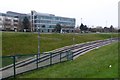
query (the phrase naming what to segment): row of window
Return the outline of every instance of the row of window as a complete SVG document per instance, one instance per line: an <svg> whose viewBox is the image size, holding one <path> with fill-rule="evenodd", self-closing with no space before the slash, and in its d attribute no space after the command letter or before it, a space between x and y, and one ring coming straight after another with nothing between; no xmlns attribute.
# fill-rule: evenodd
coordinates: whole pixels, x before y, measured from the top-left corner
<svg viewBox="0 0 120 80"><path fill-rule="evenodd" d="M5 19L6 22L11 22L12 20L10 19ZM18 22L18 20L13 20L15 22ZM2 20L0 17L0 22Z"/></svg>
<svg viewBox="0 0 120 80"><path fill-rule="evenodd" d="M35 24L34 27L38 27L45 28L55 28L55 25L45 25L43 24L39 25Z"/></svg>
<svg viewBox="0 0 120 80"><path fill-rule="evenodd" d="M59 23L60 22L73 23L75 23L75 21L66 21L60 20L62 21L56 20L48 20L40 19L36 19L35 18L34 23L41 23L39 22L43 23L47 22L48 23L55 22Z"/></svg>
<svg viewBox="0 0 120 80"><path fill-rule="evenodd" d="M56 24L48 24L50 25L46 24L34 24L34 27L38 27L45 28L55 28ZM74 25L66 25L62 24L65 26L70 26L71 29L72 27L73 29Z"/></svg>
<svg viewBox="0 0 120 80"><path fill-rule="evenodd" d="M52 24L40 23L41 24L37 23L39 24L36 23L36 25L55 25L57 24ZM67 26L74 26L74 24L62 24L60 25Z"/></svg>
<svg viewBox="0 0 120 80"><path fill-rule="evenodd" d="M64 21L68 21L75 22L75 19L65 18L61 17L57 17L53 16L55 17L51 16L34 16L34 19L42 19L55 20Z"/></svg>
<svg viewBox="0 0 120 80"><path fill-rule="evenodd" d="M41 30L39 31L41 32L54 32L54 29L43 29ZM36 31L38 31L37 27L35 30Z"/></svg>
<svg viewBox="0 0 120 80"><path fill-rule="evenodd" d="M51 23L51 21L43 20L34 20L34 23L49 23L47 24Z"/></svg>
<svg viewBox="0 0 120 80"><path fill-rule="evenodd" d="M4 20L10 22L12 20L10 19L6 19Z"/></svg>
<svg viewBox="0 0 120 80"><path fill-rule="evenodd" d="M6 23L3 25L10 26L18 26L18 24L13 24L13 25L9 23ZM0 22L0 25L2 25L4 24L1 24Z"/></svg>
<svg viewBox="0 0 120 80"><path fill-rule="evenodd" d="M54 21L42 20L35 20L34 23L38 23L39 25L39 23L50 24L57 24L57 23L65 25L70 25L74 26L75 24L76 23L64 22Z"/></svg>
<svg viewBox="0 0 120 80"><path fill-rule="evenodd" d="M13 20L14 22L18 22L18 20Z"/></svg>
<svg viewBox="0 0 120 80"><path fill-rule="evenodd" d="M11 19L5 19L5 21L11 21ZM18 22L18 20L13 20L14 22ZM0 17L0 22L2 20Z"/></svg>

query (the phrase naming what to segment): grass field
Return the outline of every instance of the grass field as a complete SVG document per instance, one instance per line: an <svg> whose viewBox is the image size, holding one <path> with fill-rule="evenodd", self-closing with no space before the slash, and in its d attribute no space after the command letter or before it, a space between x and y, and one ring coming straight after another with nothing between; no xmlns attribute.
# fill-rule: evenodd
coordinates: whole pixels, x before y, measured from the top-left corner
<svg viewBox="0 0 120 80"><path fill-rule="evenodd" d="M77 58L76 60L62 63L57 64L47 68L45 68L41 70L36 70L31 72L25 73L21 75L18 75L17 78L118 78L118 43L113 43L113 44L99 48L100 49L96 49L85 54ZM111 66L111 67L108 66L112 65Z"/></svg>
<svg viewBox="0 0 120 80"><path fill-rule="evenodd" d="M37 51L38 41L38 34L33 33L11 32L2 32L2 55L9 55L24 54L36 54L38 50ZM81 43L89 41L97 40L102 39L110 38L111 36L111 34L41 34L40 37L40 52L44 52L56 49L57 48L63 47L69 45L73 44L73 35L75 38L74 44ZM115 37L119 35L115 34L112 34L112 36L114 36Z"/></svg>

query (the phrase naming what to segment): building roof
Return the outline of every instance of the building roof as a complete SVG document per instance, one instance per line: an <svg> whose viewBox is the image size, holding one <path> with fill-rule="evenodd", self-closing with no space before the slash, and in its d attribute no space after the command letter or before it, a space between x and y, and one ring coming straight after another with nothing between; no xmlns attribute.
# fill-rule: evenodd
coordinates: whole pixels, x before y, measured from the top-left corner
<svg viewBox="0 0 120 80"><path fill-rule="evenodd" d="M48 16L54 16L56 15L46 13L42 13L34 11L33 12L37 15Z"/></svg>
<svg viewBox="0 0 120 80"><path fill-rule="evenodd" d="M15 17L13 15L2 13L0 13L0 16L12 17Z"/></svg>
<svg viewBox="0 0 120 80"><path fill-rule="evenodd" d="M74 19L75 21L75 18L71 18L67 17L56 16L53 14L43 13L37 12L33 10L32 10L35 14L45 16L54 16L60 18L70 19Z"/></svg>
<svg viewBox="0 0 120 80"><path fill-rule="evenodd" d="M19 16L23 15L27 15L27 14L15 12L11 11L7 11L6 13L11 15L15 15Z"/></svg>

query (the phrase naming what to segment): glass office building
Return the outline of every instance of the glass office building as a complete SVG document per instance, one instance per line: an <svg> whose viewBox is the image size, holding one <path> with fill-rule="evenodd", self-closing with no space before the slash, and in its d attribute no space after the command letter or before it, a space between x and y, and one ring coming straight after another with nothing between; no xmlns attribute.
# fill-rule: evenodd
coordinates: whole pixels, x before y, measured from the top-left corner
<svg viewBox="0 0 120 80"><path fill-rule="evenodd" d="M50 32L54 32L54 27L55 29L56 24L59 24L65 28L62 28L63 31L62 32L66 30L68 32L73 32L75 25L75 18L71 18L63 17L56 16L52 14L47 14L39 13L35 11L31 11L31 17L32 27L33 31L37 31L40 27L40 32L47 32L45 33Z"/></svg>

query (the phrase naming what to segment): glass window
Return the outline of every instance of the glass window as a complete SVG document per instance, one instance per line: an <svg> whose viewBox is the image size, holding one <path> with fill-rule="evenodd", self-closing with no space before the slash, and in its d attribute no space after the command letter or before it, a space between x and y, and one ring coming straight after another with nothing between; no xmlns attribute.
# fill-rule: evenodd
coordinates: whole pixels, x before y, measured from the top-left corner
<svg viewBox="0 0 120 80"><path fill-rule="evenodd" d="M37 19L37 16L34 16L34 19Z"/></svg>
<svg viewBox="0 0 120 80"><path fill-rule="evenodd" d="M34 20L34 23L37 23L37 20Z"/></svg>
<svg viewBox="0 0 120 80"><path fill-rule="evenodd" d="M34 26L37 27L37 25Z"/></svg>
<svg viewBox="0 0 120 80"><path fill-rule="evenodd" d="M18 20L14 20L14 22L18 22Z"/></svg>
<svg viewBox="0 0 120 80"><path fill-rule="evenodd" d="M14 26L18 26L18 24L14 24Z"/></svg>
<svg viewBox="0 0 120 80"><path fill-rule="evenodd" d="M15 18L20 18L17 16L15 16Z"/></svg>

